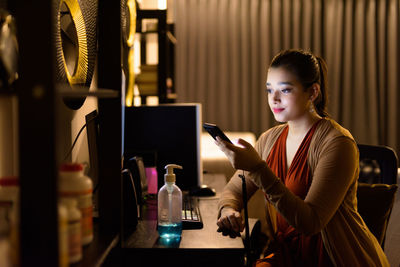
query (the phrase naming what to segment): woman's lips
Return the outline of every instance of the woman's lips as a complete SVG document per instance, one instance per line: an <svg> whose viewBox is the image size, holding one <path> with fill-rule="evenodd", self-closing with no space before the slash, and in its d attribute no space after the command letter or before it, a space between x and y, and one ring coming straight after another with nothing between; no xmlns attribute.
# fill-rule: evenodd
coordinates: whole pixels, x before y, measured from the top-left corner
<svg viewBox="0 0 400 267"><path fill-rule="evenodd" d="M273 108L273 112L275 113L279 113L283 111L285 109L283 108Z"/></svg>

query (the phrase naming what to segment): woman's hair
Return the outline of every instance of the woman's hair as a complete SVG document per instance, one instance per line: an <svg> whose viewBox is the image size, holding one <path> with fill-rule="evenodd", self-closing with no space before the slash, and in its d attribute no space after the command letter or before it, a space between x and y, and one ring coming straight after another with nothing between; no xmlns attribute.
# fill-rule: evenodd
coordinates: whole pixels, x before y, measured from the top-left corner
<svg viewBox="0 0 400 267"><path fill-rule="evenodd" d="M290 49L281 52L274 57L270 65L270 68L282 67L294 74L303 86L306 91L312 84L317 83L320 85L320 93L314 102L315 108L318 114L323 117L329 116L326 110L327 100L327 67L325 61L320 57L315 56L311 53L306 51L294 49Z"/></svg>

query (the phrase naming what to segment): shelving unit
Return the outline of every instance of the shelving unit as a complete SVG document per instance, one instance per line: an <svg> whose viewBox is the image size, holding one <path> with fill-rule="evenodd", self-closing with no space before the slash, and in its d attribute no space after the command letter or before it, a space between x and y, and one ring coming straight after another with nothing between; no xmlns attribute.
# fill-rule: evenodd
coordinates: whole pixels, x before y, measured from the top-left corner
<svg viewBox="0 0 400 267"><path fill-rule="evenodd" d="M121 223L121 201L119 197L121 192L121 169L122 147L122 126L121 71L121 31L117 30L121 28L120 17L120 5L119 1L114 1L100 0L98 8L98 88L106 88L118 92L119 97L110 99L104 98L100 98L98 102L99 116L99 190L99 207L100 229L118 235Z"/></svg>
<svg viewBox="0 0 400 267"><path fill-rule="evenodd" d="M54 74L52 57L51 34L51 0L46 1L19 3L16 16L17 20L20 60L19 65L19 76L17 92L19 107L19 124L20 170L19 174L20 180L20 266L29 266L33 263L39 263L43 266L58 266L57 205L57 194L56 185L57 170L55 137L56 133L55 123L56 115L55 98L56 94L53 80Z"/></svg>
<svg viewBox="0 0 400 267"><path fill-rule="evenodd" d="M55 104L60 97L82 97L83 92L71 93L61 90L55 85L54 54L52 31L53 0L43 1L16 1L16 11L20 57L17 93L19 105L19 113L20 197L20 256L20 266L58 266L58 228L57 205L57 173L59 145L57 141L58 110ZM98 88L105 88L96 93L85 93L98 97L99 131L99 219L95 220L94 242L84 248L83 261L76 266L99 266L106 259L107 255L114 246L119 246L120 210L121 170L122 125L121 120L121 38L119 29L120 25L120 3L116 1L98 0Z"/></svg>
<svg viewBox="0 0 400 267"><path fill-rule="evenodd" d="M175 101L175 93L170 91L172 89L167 87L167 78L173 79L173 73L168 73L168 71L173 70L173 58L167 55L174 55L170 53L173 48L173 44L167 39L167 33L170 27L167 23L167 14L166 10L145 10L137 9L137 17L136 32L139 33L140 39L140 62L142 66L147 64L146 55L146 50L147 34L157 34L158 42L158 53L157 76L157 94L159 98L159 103L170 103ZM145 19L157 19L157 30L142 30L142 25ZM144 98L141 102L145 103Z"/></svg>
<svg viewBox="0 0 400 267"><path fill-rule="evenodd" d="M91 97L104 98L115 98L119 97L119 92L114 90L108 89L103 89L97 88L96 91L88 91L86 87L81 89L75 87L73 92L70 88L69 85L58 85L56 90L60 96L60 97L71 98Z"/></svg>

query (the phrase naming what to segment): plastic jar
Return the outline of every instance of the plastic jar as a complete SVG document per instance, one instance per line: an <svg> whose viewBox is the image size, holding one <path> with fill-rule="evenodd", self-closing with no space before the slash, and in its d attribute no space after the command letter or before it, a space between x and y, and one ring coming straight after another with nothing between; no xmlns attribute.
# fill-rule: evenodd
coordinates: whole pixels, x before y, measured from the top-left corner
<svg viewBox="0 0 400 267"><path fill-rule="evenodd" d="M6 210L0 207L0 266L11 266L11 260L9 252L10 248L9 231L9 223L6 218Z"/></svg>
<svg viewBox="0 0 400 267"><path fill-rule="evenodd" d="M16 207L19 197L19 185L18 178L13 176L9 176L11 177L4 177L0 178L0 207L5 208L7 213L6 215L9 220L9 218L10 214L15 207Z"/></svg>
<svg viewBox="0 0 400 267"><path fill-rule="evenodd" d="M14 176L10 176L6 177L0 177L0 209L2 209L4 213L4 217L6 221L9 225L9 249L10 261L12 266L19 266L19 202L19 181L18 177Z"/></svg>
<svg viewBox="0 0 400 267"><path fill-rule="evenodd" d="M68 255L69 263L75 263L79 262L82 258L82 254L81 231L81 214L77 206L77 200L74 198L61 198L61 203L66 207L68 214Z"/></svg>
<svg viewBox="0 0 400 267"><path fill-rule="evenodd" d="M68 237L69 239L68 228L68 210L64 204L60 203L58 205L58 234L59 240L58 238L59 244L59 266L62 267L68 267L69 265L69 254L68 256L69 250L69 242Z"/></svg>
<svg viewBox="0 0 400 267"><path fill-rule="evenodd" d="M81 240L83 245L89 244L93 239L93 210L92 193L93 187L92 182L90 178L84 175L83 170L83 165L79 163L65 163L60 167L59 174L59 191L60 197L64 198L66 197L70 198L71 197L77 199L77 206L80 211L82 216L81 221L81 232L82 236Z"/></svg>

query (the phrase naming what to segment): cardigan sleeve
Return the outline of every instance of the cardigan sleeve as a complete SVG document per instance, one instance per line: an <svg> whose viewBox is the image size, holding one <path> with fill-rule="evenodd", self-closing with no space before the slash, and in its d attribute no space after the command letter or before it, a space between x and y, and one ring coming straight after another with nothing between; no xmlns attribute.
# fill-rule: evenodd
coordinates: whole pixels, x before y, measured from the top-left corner
<svg viewBox="0 0 400 267"><path fill-rule="evenodd" d="M239 176L242 172L241 170L237 170L228 183L225 187L221 195L218 205L219 212L218 214L218 218L220 217L220 213L223 207L230 207L240 212L243 207L242 194L242 181ZM271 132L271 128L270 130L262 134L255 144L255 149L261 156L264 159L265 140L268 139L269 133ZM248 200L259 188L254 182L254 181L250 179L246 179L247 196ZM249 173L244 171L245 177L249 177Z"/></svg>
<svg viewBox="0 0 400 267"><path fill-rule="evenodd" d="M337 136L322 145L312 179L312 183L305 199L303 200L291 192L273 173L266 163L250 175L255 184L264 189L267 194L269 201L273 204L276 209L296 230L305 234L314 234L320 232L336 212L343 201L346 194L355 177L358 170L358 156L356 144L352 139L346 136Z"/></svg>
<svg viewBox="0 0 400 267"><path fill-rule="evenodd" d="M225 187L221 195L218 205L219 210L218 214L218 218L220 217L220 213L223 207L231 207L237 211L241 211L243 207L242 192L242 181L239 176L242 172L241 170L237 170L228 183ZM246 179L247 199L249 199L256 192L258 188L251 179ZM247 172L245 172L245 177L247 177Z"/></svg>

